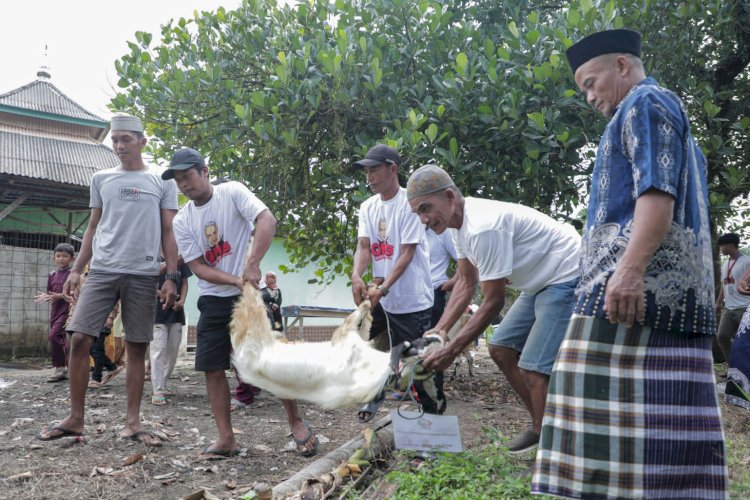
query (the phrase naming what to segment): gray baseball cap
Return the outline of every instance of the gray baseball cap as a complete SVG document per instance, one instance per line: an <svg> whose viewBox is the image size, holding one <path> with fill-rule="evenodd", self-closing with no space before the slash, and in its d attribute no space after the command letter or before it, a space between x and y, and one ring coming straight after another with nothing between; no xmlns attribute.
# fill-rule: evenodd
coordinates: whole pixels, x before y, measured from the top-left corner
<svg viewBox="0 0 750 500"><path fill-rule="evenodd" d="M173 179L175 171L183 171L193 167L201 167L206 165L204 158L195 150L191 148L182 148L174 154L171 160L169 168L162 173L162 179L165 180Z"/></svg>

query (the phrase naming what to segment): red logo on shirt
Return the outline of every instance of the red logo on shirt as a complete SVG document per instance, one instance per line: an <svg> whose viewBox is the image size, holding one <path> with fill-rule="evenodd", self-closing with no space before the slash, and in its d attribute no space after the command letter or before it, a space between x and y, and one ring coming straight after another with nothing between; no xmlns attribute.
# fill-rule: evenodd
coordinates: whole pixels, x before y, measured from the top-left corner
<svg viewBox="0 0 750 500"><path fill-rule="evenodd" d="M371 253L372 257L376 260L388 259L392 257L394 252L394 247L386 241L379 241L372 244L371 247Z"/></svg>
<svg viewBox="0 0 750 500"><path fill-rule="evenodd" d="M224 256L232 255L232 250L231 245L220 237L218 227L216 223L212 221L204 225L204 234L207 240L209 249L204 252L204 258L211 267L216 267Z"/></svg>
<svg viewBox="0 0 750 500"><path fill-rule="evenodd" d="M371 255L376 260L391 259L394 252L394 248L392 244L388 243L388 237L387 222L385 218L378 219L378 242L371 244Z"/></svg>

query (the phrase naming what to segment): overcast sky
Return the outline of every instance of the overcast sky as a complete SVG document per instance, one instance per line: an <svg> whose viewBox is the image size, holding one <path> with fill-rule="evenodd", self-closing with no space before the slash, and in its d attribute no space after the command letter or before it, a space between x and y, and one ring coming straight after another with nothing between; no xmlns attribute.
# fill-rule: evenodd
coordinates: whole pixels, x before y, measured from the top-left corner
<svg viewBox="0 0 750 500"><path fill-rule="evenodd" d="M236 9L242 0L126 0L122 3L97 0L3 0L0 20L0 95L37 79L36 74L42 64L48 65L52 76L51 82L69 97L91 112L104 118L110 118L112 113L106 108L117 82L114 62L128 52L127 41L135 41L135 31L146 31L155 34L153 43L157 41L161 25L172 19L191 18L195 10L215 10L222 5L226 10ZM48 48L44 58L45 44Z"/></svg>

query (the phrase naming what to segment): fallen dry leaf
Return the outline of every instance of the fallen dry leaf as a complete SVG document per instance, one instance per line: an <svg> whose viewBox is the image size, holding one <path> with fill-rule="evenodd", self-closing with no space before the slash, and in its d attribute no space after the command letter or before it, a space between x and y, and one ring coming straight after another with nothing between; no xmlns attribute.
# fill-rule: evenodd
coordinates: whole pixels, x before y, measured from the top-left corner
<svg viewBox="0 0 750 500"><path fill-rule="evenodd" d="M6 479L9 481L19 481L17 482L25 481L30 479L34 476L33 475L31 471L26 472L10 476Z"/></svg>
<svg viewBox="0 0 750 500"><path fill-rule="evenodd" d="M173 465L180 468L188 468L188 465L183 462L182 461L177 459L174 459L171 461L172 465Z"/></svg>
<svg viewBox="0 0 750 500"><path fill-rule="evenodd" d="M154 430L156 431L152 431L152 434L157 437L163 441L171 441L171 438L165 433L159 430Z"/></svg>
<svg viewBox="0 0 750 500"><path fill-rule="evenodd" d="M114 395L109 393L103 393L99 394L99 398L110 399L114 398Z"/></svg>
<svg viewBox="0 0 750 500"><path fill-rule="evenodd" d="M232 430L234 434L245 434L245 432L239 429L233 427Z"/></svg>
<svg viewBox="0 0 750 500"><path fill-rule="evenodd" d="M194 492L184 496L179 499L181 500L203 500L205 497L205 489L201 489Z"/></svg>
<svg viewBox="0 0 750 500"><path fill-rule="evenodd" d="M234 478L227 480L225 484L226 488L230 490L233 490L237 488L237 482Z"/></svg>
<svg viewBox="0 0 750 500"><path fill-rule="evenodd" d="M178 473L173 471L168 473L156 476L153 477L154 480L164 480L172 478L176 478L178 475Z"/></svg>
<svg viewBox="0 0 750 500"><path fill-rule="evenodd" d="M26 417L21 417L23 418L16 418L12 424L11 425L11 429L21 427L25 427L33 423L35 419Z"/></svg>
<svg viewBox="0 0 750 500"><path fill-rule="evenodd" d="M103 424L99 424L96 428L96 432L99 433L103 433L107 428L106 424L102 423Z"/></svg>
<svg viewBox="0 0 750 500"><path fill-rule="evenodd" d="M161 431L170 437L174 437L179 435L180 433L178 432L165 427Z"/></svg>
<svg viewBox="0 0 750 500"><path fill-rule="evenodd" d="M144 459L144 455L140 454L133 454L124 459L123 463L123 467L126 467L134 464Z"/></svg>
<svg viewBox="0 0 750 500"><path fill-rule="evenodd" d="M253 448L259 451L266 452L266 453L274 451L273 450L273 449L266 445L262 444L257 444L253 446Z"/></svg>
<svg viewBox="0 0 750 500"><path fill-rule="evenodd" d="M36 444L32 444L28 447L32 450L41 449L44 447L42 445Z"/></svg>
<svg viewBox="0 0 750 500"><path fill-rule="evenodd" d="M97 466L93 468L91 474L90 472L90 477L93 477L97 475L112 475L113 471L115 470L111 467L107 466Z"/></svg>

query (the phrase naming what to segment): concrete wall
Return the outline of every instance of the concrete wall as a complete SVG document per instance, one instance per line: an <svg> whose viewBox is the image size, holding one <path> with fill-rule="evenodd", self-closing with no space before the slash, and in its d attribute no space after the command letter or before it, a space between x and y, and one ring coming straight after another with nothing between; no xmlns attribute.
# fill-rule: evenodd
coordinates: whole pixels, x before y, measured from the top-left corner
<svg viewBox="0 0 750 500"><path fill-rule="evenodd" d="M46 355L48 348L47 333L48 329L49 305L35 305L34 300L37 291L46 291L47 276L55 269L52 251L4 246L0 245L0 358L33 355ZM310 285L306 282L314 276L314 268L310 267L298 273L283 274L279 270L279 265L288 263L282 239L276 238L262 263L262 272L271 271L276 272L283 299L283 305L308 305L347 308L354 307L347 277L341 277L329 286ZM189 325L196 325L200 314L197 309L198 290L197 280L194 276L189 282L189 293L185 306ZM341 319L307 318L304 325L339 325Z"/></svg>
<svg viewBox="0 0 750 500"><path fill-rule="evenodd" d="M30 355L40 355L47 351L48 344L47 337L49 313L49 306L45 304L37 305L33 302L37 291L46 291L48 273L54 270L53 255L51 251L0 245L0 358Z"/></svg>

